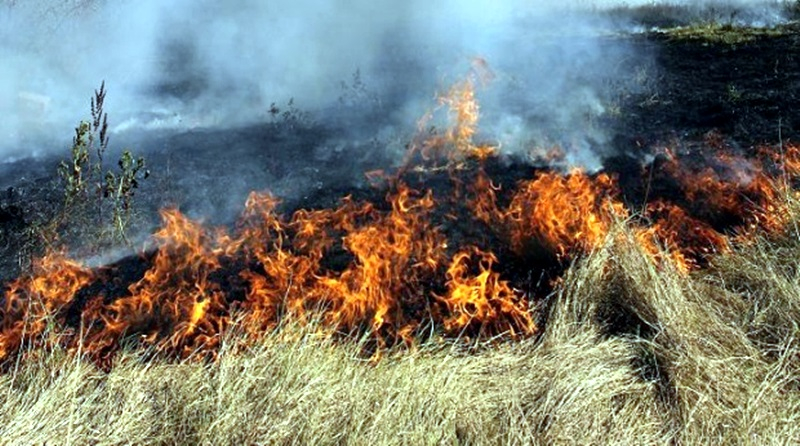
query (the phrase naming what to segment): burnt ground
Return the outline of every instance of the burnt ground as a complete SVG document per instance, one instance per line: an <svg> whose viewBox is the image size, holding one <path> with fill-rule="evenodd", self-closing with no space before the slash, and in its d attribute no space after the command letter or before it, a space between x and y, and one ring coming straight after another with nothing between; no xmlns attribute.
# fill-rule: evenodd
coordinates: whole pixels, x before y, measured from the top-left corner
<svg viewBox="0 0 800 446"><path fill-rule="evenodd" d="M710 135L723 138L728 145L746 153L758 146L800 138L800 116L794 111L800 91L800 30L789 25L776 35L762 35L735 44L654 33L618 37L654 56L654 63L648 60L646 71L634 60L620 70L633 76L644 73L654 87L638 92L620 91L617 111L607 114L602 124L609 130L615 155L605 161L605 169L619 173L623 190L636 202L638 178L625 181L653 148L667 145L685 150L697 150ZM213 224L230 224L240 210L250 190L269 190L285 199L284 209L330 206L347 193L380 200L384 193L371 187L362 172L391 166L398 159L392 153L402 149L403 143L369 136L354 136L349 130L354 122L381 118L371 113L344 108L336 112L338 119L321 122L299 114L280 116L268 123L233 129L211 129L150 134L133 141L113 141L112 146L130 144L146 156L152 176L136 191L141 217L134 230L146 235L158 224L157 209L174 204L190 216L201 218ZM59 210L62 198L56 173L58 157L21 160L0 165L0 284L16 277L42 247L36 243L38 229ZM530 172L530 167L510 160L493 168L497 180L509 185ZM432 188L441 179L430 178Z"/></svg>
<svg viewBox="0 0 800 446"><path fill-rule="evenodd" d="M680 38L667 33L653 33L636 37L637 44L652 50L657 68L656 91L645 95L629 97L622 108L624 116L613 124L621 147L636 141L646 146L676 140L701 140L709 131L716 131L730 142L746 149L754 145L776 142L780 136L784 138L796 137L800 128L800 116L794 111L800 92L800 27L790 24L778 35L755 35L748 40L733 44L699 38Z"/></svg>

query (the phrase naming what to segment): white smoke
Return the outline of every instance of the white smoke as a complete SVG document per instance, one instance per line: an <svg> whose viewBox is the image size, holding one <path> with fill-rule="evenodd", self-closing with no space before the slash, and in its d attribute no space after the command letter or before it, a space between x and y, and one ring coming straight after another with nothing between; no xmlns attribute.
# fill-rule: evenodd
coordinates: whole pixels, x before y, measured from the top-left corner
<svg viewBox="0 0 800 446"><path fill-rule="evenodd" d="M606 112L602 89L629 48L600 37L615 25L596 11L604 8L653 4L645 1L497 1L284 0L172 0L124 0L6 1L0 11L0 160L65 146L77 121L86 118L90 94L105 79L108 91L106 106L115 133L169 127L187 128L244 124L265 119L270 103L284 104L291 97L299 108L311 110L326 109L342 94L340 84L358 70L369 88L389 97L387 116L412 125L420 110L430 104L433 92L459 76L472 57L484 57L498 73L498 87L485 94L484 114L492 127L518 145L543 136L529 129L532 122L569 133L582 125L575 117L588 118ZM725 2L758 12L762 2L732 1ZM603 136L590 130L588 139L601 143ZM517 103L512 108L503 103L511 99Z"/></svg>

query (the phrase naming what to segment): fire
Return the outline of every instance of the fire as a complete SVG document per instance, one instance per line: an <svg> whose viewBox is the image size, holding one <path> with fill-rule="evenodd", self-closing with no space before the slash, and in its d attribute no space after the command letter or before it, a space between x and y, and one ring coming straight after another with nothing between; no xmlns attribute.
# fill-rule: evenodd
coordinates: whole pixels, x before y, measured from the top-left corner
<svg viewBox="0 0 800 446"><path fill-rule="evenodd" d="M498 274L491 269L497 261L495 255L475 247L470 247L454 255L447 272L447 294L440 298L447 306L452 314L443 321L446 330L457 334L461 329L477 324L479 333L495 325L493 332L508 332L512 336L533 334L537 329L531 313L528 309L524 297L518 292L512 289L508 282L500 279ZM470 262L476 263L478 267L478 275L470 274Z"/></svg>
<svg viewBox="0 0 800 446"><path fill-rule="evenodd" d="M794 149L790 146L785 153L762 149L760 158L748 158L724 152L717 152L705 163L711 165L698 169L694 169L670 153L668 162L660 168L673 178L684 190L686 206L695 209L696 217L706 218L711 221L728 218L738 220L739 232L751 232L758 229L774 232L779 231L786 225L785 214L780 207L783 201L780 196L789 193L791 178L796 178L797 174L792 166L795 158ZM766 161L770 161L774 167L767 166ZM780 175L784 176L782 183Z"/></svg>
<svg viewBox="0 0 800 446"><path fill-rule="evenodd" d="M523 183L515 194L505 214L510 225L511 241L513 247L520 252L534 239L562 256L566 256L571 250L587 251L598 247L604 240L616 216L624 217L626 213L623 204L615 200L615 184L611 177L604 174L591 178L582 172L575 170L564 176L557 173L540 173L534 180Z"/></svg>
<svg viewBox="0 0 800 446"><path fill-rule="evenodd" d="M64 321L66 316L65 311L75 299L78 292L93 279L94 275L92 271L78 263L67 258L61 253L53 252L35 262L32 274L18 279L11 284L5 294L0 311L0 361L4 360L26 343L39 344L43 335L47 334L48 327L56 326Z"/></svg>
<svg viewBox="0 0 800 446"><path fill-rule="evenodd" d="M243 217L244 227L240 240L247 259L257 261L262 271L247 269L239 274L249 284L246 297L242 305L245 312L244 327L252 335L257 335L273 328L279 319L284 307L300 311L302 305L296 298L304 294L304 289L317 270L322 251L331 243L321 235L308 255L298 255L287 249L288 239L287 228L275 211L278 200L267 194L250 194ZM299 244L305 246L313 243L307 239L316 234L322 234L322 227L330 218L330 212L304 212L296 218Z"/></svg>
<svg viewBox="0 0 800 446"><path fill-rule="evenodd" d="M487 223L498 225L504 231L514 251L521 255L533 245L539 245L563 258L573 252L586 252L599 246L605 239L615 219L626 217L627 213L623 204L616 199L617 192L614 180L606 174L601 174L593 178L577 169L565 175L555 172L538 173L533 180L522 182L514 193L508 206L500 210L497 204L497 194L499 190L484 174L480 174L472 189L474 196L470 204L477 218Z"/></svg>
<svg viewBox="0 0 800 446"><path fill-rule="evenodd" d="M207 350L217 345L219 332L226 326L224 294L217 284L210 280L210 275L219 269L222 250L215 246L213 237L197 223L190 220L175 210L162 211L164 226L155 236L160 242L161 246L154 258L152 267L145 273L143 278L128 287L129 295L84 314L86 326L93 327L86 341L86 349L102 357L108 351L117 350L119 340L129 333L138 333L139 340L160 350L187 356L197 349ZM97 326L93 322L98 320L103 322Z"/></svg>
<svg viewBox="0 0 800 446"><path fill-rule="evenodd" d="M651 254L658 255L658 250L654 244L656 240L662 242L671 254L679 270L687 272L701 264L706 256L716 253L729 252L729 240L722 234L714 229L708 224L691 217L681 207L660 200L649 204L645 214L652 222L650 227L638 231L639 240Z"/></svg>
<svg viewBox="0 0 800 446"><path fill-rule="evenodd" d="M448 125L443 134L431 133L427 130L434 118L434 112L426 113L418 123L418 132L420 136L411 144L411 148L408 152L404 163L407 167L417 161L415 157L420 154L423 161L437 160L444 159L453 166L468 158L476 158L480 160L484 160L497 153L497 148L490 144L475 144L474 139L477 132L480 113L480 108L476 98L475 83L485 86L495 78L494 74L484 59L478 57L472 59L470 74L466 79L453 85L447 92L438 98L439 108L445 107L447 111Z"/></svg>
<svg viewBox="0 0 800 446"><path fill-rule="evenodd" d="M781 199L800 175L800 146L789 145L748 158L734 154L717 140L708 142L714 151L700 160L668 150L655 162L642 168L642 181L654 178L674 187L627 197L616 175L538 169L512 186L488 175L489 160L499 157L495 145L475 143L479 114L474 85L484 85L494 77L484 59L472 61L473 75L440 97L440 107L447 107L450 124L444 131L423 133L411 143L405 165L395 176L383 174L386 200L358 201L345 196L335 208L299 210L287 216L280 212L281 201L267 193L251 193L235 230L210 229L174 210L162 210L162 227L155 235L157 251L141 256L142 270L133 278L113 269L89 269L61 254L52 253L37 261L31 273L11 283L3 295L0 317L0 362L5 362L25 346L47 346L57 342L84 352L106 364L126 341L140 343L168 356L214 358L223 332L234 324L253 338L278 328L282 319L321 320L333 333L370 333L378 347L411 340L429 329L454 337L491 336L523 337L537 334L537 292L549 291L570 260L602 246L617 224L627 224L642 247L658 261L672 261L684 273L704 266L707 256L724 252L755 229L779 232L787 222ZM410 187L403 175L411 163L426 167L443 160L453 186L451 195L442 197L437 190ZM535 274L555 278L539 289L528 276ZM60 330L65 334L52 341L47 334ZM641 200L632 210L625 203Z"/></svg>
<svg viewBox="0 0 800 446"><path fill-rule="evenodd" d="M778 161L782 164L785 175L796 177L800 176L800 145L791 144L785 147L782 147L782 151L777 153L782 157Z"/></svg>
<svg viewBox="0 0 800 446"><path fill-rule="evenodd" d="M473 137L477 130L477 126L479 118L479 107L475 98L475 92L473 83L469 78L451 88L447 95L440 98L440 103L448 106L449 111L454 125L449 128L446 133L446 137L455 147L457 153L468 153L474 150L473 142Z"/></svg>
<svg viewBox="0 0 800 446"><path fill-rule="evenodd" d="M414 197L410 189L401 185L396 195L390 197L391 210L388 214L379 216L373 221L346 234L343 238L343 245L355 258L349 267L337 275L327 275L320 278L318 291L331 303L331 321L350 327L361 321L368 321L373 331L379 332L388 323L401 329L408 323L402 313L402 308L411 308L420 297L415 295L415 287L423 278L432 276L442 259L445 243L438 231L430 226L424 215L435 206L430 192L420 197Z"/></svg>
<svg viewBox="0 0 800 446"><path fill-rule="evenodd" d="M261 211L253 212L253 198L247 212L264 216L257 236L247 235L249 240L259 240L261 248L272 242L271 249L256 249L256 257L264 270L263 274L247 270L242 274L251 286L244 307L250 310L247 325L259 331L273 326L282 308L297 316L310 309L323 309L327 322L348 332L364 324L374 333L408 340L430 305L425 292L426 283L435 282L446 259L447 239L430 223L429 214L436 206L431 191L421 194L400 183L396 191L386 198L392 208L387 212L379 212L370 204L358 205L347 198L337 210L297 211L289 224L282 224L272 212L275 202L267 200ZM462 265L468 254L457 254L446 274L451 292L443 301L449 310L440 312L447 331L456 331L475 324L494 324L498 330L517 330L528 335L534 331L532 319L518 293L514 293L490 268L494 261L491 254L476 251L481 257L481 270L476 277L468 276ZM353 261L341 271L324 271L320 262L335 242L332 232L341 232L342 247L353 256ZM481 308L489 308L465 319L464 306L457 303L466 289L473 287L482 282L485 289L477 297ZM265 236L264 228L271 228L272 236ZM291 230L294 235L290 243L286 237Z"/></svg>

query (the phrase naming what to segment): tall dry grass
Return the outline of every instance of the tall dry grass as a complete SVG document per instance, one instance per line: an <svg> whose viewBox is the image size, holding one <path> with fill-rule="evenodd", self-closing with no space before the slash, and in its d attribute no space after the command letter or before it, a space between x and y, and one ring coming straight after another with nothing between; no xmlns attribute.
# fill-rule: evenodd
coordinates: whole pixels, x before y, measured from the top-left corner
<svg viewBox="0 0 800 446"><path fill-rule="evenodd" d="M109 373L100 371L85 361L58 351L40 355L0 376L0 443L10 444L588 444L800 444L800 267L800 238L792 225L782 236L754 240L712 260L711 268L688 276L655 261L640 248L622 223L605 246L574 264L549 302L544 333L539 339L466 349L452 343L431 341L413 348L387 352L379 362L365 361L361 341L338 342L315 327L287 324L254 344L230 332L216 363L173 363L148 359L144 352L123 353Z"/></svg>

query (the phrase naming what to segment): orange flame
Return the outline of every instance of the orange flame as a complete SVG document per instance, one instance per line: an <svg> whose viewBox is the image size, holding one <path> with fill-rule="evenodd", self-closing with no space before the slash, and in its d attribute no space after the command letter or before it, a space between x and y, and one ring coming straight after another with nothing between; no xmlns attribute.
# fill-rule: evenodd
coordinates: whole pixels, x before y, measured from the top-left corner
<svg viewBox="0 0 800 446"><path fill-rule="evenodd" d="M648 205L646 215L653 220L652 227L639 231L639 240L651 254L657 255L658 251L655 247L653 237L665 244L666 249L670 252L675 263L680 271L686 272L697 267L708 254L729 252L728 239L722 234L713 229L710 225L689 216L684 210L677 206L663 201L657 201ZM646 237L651 237L648 241Z"/></svg>
<svg viewBox="0 0 800 446"><path fill-rule="evenodd" d="M16 351L27 341L38 342L50 324L64 318L63 310L71 304L77 292L91 281L94 276L93 272L74 261L68 259L61 253L50 253L34 263L32 275L19 278L11 284L5 294L0 314L0 361L4 360L12 353Z"/></svg>
<svg viewBox="0 0 800 446"><path fill-rule="evenodd" d="M482 172L477 178L472 189L474 197L469 202L476 217L484 222L494 224L499 223L506 232L512 248L520 255L534 243L538 244L562 257L575 250L587 251L598 247L606 237L615 218L623 218L628 214L622 203L616 200L616 186L614 180L604 173L592 178L577 169L565 175L554 172L539 173L533 180L522 182L514 193L508 206L504 209L498 208L496 193L499 189Z"/></svg>
<svg viewBox="0 0 800 446"><path fill-rule="evenodd" d="M580 171L575 170L565 176L554 173L541 174L533 180L522 184L510 203L507 214L511 229L512 247L521 251L533 237L562 256L566 255L572 249L587 251L598 247L605 239L615 216L625 216L626 212L622 203L614 199L616 194L614 181L604 173L592 178Z"/></svg>
<svg viewBox="0 0 800 446"><path fill-rule="evenodd" d="M423 136L412 142L404 164L408 167L414 160L414 156L420 154L423 160L433 160L445 158L452 168L468 158L476 158L480 160L484 160L497 153L497 148L489 144L478 144L474 143L474 137L477 132L480 113L480 108L475 95L475 81L484 86L494 79L494 74L489 67L487 62L481 58L474 58L471 63L470 75L464 80L453 85L446 94L442 95L438 98L439 107L446 107L449 123L443 135L431 134L425 131L434 117L434 112L427 112L418 123L419 134Z"/></svg>
<svg viewBox="0 0 800 446"><path fill-rule="evenodd" d="M224 295L217 285L208 279L210 275L221 267L219 257L224 250L214 246L214 239L198 224L191 221L175 210L166 210L161 212L164 225L156 235L161 244L150 269L145 273L143 278L129 287L129 295L85 315L88 319L87 326L92 320L101 319L104 325L91 331L87 339L87 349L102 355L109 350L116 350L118 341L129 332L138 333L142 342L154 346L159 350L175 352L181 356L188 356L196 350L209 350L218 344L217 336L226 324Z"/></svg>
<svg viewBox="0 0 800 446"><path fill-rule="evenodd" d="M606 174L540 172L505 192L486 172L487 163L480 165L465 198L458 182L455 196L439 204L430 190L422 194L395 178L384 203L357 202L348 196L335 209L297 210L289 219L278 212L279 200L268 194L251 193L235 233L209 230L174 210L162 211L163 226L155 235L159 246L142 278L124 283L128 292L118 299L102 294L82 296L102 276L59 254L49 254L35 264L33 274L13 281L3 296L0 317L0 363L26 345L48 345L48 327L69 327L67 310L79 313L86 339L68 335L56 341L82 347L104 362L116 352L124 339L131 339L177 357L214 357L221 333L236 320L254 338L276 327L283 316L305 320L313 311L331 328L345 332L371 332L379 345L396 341L409 341L427 320L450 335L490 335L529 336L536 332L534 296L519 292L498 270L498 254L511 252L525 258L532 250L547 253L548 268L564 268L565 262L553 262L591 251L604 244L616 220L629 218L616 178ZM637 240L655 259L662 255L657 243L665 245L669 259L684 273L702 266L708 254L726 252L737 240L728 234L730 227L744 237L755 228L778 232L787 222L780 194L793 193L790 185L800 177L800 146L786 145L780 153L765 150L757 160L731 154L720 138L710 135L708 143L714 150L700 170L670 151L658 174L674 178L675 196L647 198L639 223L631 223ZM483 59L472 60L473 77L455 85L440 101L440 107L447 107L451 125L442 133L435 133L412 143L410 153L422 154L423 160L445 158L453 180L459 181L456 169L467 158L483 160L496 154L495 147L474 143L479 115L474 86L495 77ZM446 239L441 219L471 218L467 224L482 222L499 240L489 250L477 240ZM734 217L735 225L718 225L711 218L721 214ZM456 202L466 198L467 211Z"/></svg>
<svg viewBox="0 0 800 446"><path fill-rule="evenodd" d="M401 328L407 323L399 309L404 300L414 300L413 287L423 277L432 275L440 264L445 244L443 238L436 229L430 226L425 216L435 205L430 192L421 197L414 197L411 190L401 185L396 196L390 197L392 209L388 215L379 218L375 221L348 233L343 239L345 248L355 256L355 262L339 275L322 277L320 283L322 292L332 304L331 320L351 327L354 322L369 320L373 330L378 331L386 324L392 323Z"/></svg>
<svg viewBox="0 0 800 446"><path fill-rule="evenodd" d="M444 328L451 332L458 333L466 327L479 326L478 332L482 333L488 328L493 328L494 332L507 332L512 336L533 334L536 330L536 326L524 300L524 296L512 289L507 281L500 280L498 273L491 270L497 260L494 254L483 251L476 247L471 247L457 253L453 258L447 272L447 295L440 298L447 306L452 315L444 319ZM477 257L478 275L471 275L469 265Z"/></svg>
<svg viewBox="0 0 800 446"><path fill-rule="evenodd" d="M771 173L761 160L757 158L751 159L718 151L711 159L712 166L706 167L698 171L682 164L674 154L662 168L680 183L684 190L686 199L692 206L708 214L726 214L741 219L740 232L751 232L757 229L773 232L781 230L787 222L781 204L780 196L787 193L791 186L780 181L777 172ZM762 154L783 169L786 176L795 177L794 168L795 150L790 146L784 154L769 151Z"/></svg>

